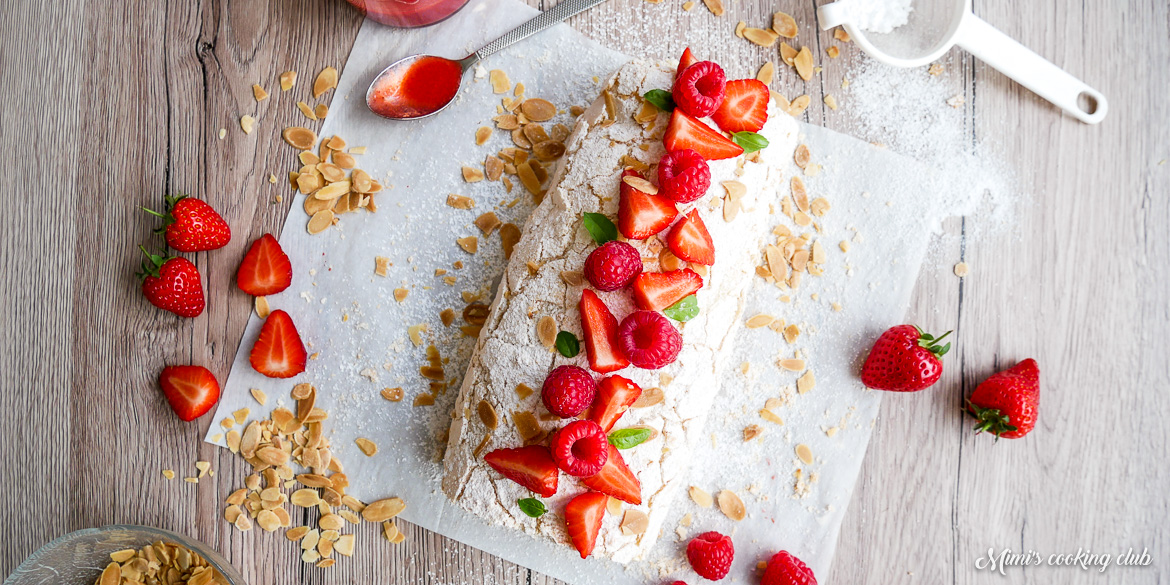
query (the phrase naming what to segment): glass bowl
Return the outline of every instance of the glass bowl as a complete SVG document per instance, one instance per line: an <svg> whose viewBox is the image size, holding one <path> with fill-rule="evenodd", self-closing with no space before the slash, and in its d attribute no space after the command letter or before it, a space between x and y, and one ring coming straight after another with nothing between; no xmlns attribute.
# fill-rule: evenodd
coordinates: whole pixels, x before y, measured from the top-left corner
<svg viewBox="0 0 1170 585"><path fill-rule="evenodd" d="M219 582L225 585L247 585L236 569L206 544L176 533L152 527L129 525L111 525L103 527L78 530L57 538L37 550L3 581L5 585L94 585L103 570L111 561L109 554L128 548L139 549L145 545L160 541L181 545L202 556L216 572Z"/></svg>
<svg viewBox="0 0 1170 585"><path fill-rule="evenodd" d="M370 18L385 25L402 28L413 28L429 26L445 20L467 4L469 0L346 0Z"/></svg>

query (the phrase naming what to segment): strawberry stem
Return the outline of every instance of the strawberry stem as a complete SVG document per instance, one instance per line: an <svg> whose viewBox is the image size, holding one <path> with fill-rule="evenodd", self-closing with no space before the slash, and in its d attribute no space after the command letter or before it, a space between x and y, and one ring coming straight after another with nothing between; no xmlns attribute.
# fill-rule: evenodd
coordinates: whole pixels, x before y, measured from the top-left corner
<svg viewBox="0 0 1170 585"><path fill-rule="evenodd" d="M1009 432L1016 431L1018 427L1011 424L1010 416L1002 413L999 409L983 407L972 403L969 399L965 402L967 406L966 410L978 421L974 429L978 435L983 432L990 432L996 436L997 441L1001 434Z"/></svg>
<svg viewBox="0 0 1170 585"><path fill-rule="evenodd" d="M915 329L919 332L920 338L917 345L927 349L938 358L943 357L951 348L951 344L949 341L944 345L938 345L942 340L951 334L954 330L950 330L940 336L936 337L915 326Z"/></svg>
<svg viewBox="0 0 1170 585"><path fill-rule="evenodd" d="M160 277L159 270L165 262L170 259L165 254L161 255L152 254L144 248L141 244L139 248L147 258L142 264L142 271L135 275L140 278L144 278L147 276Z"/></svg>

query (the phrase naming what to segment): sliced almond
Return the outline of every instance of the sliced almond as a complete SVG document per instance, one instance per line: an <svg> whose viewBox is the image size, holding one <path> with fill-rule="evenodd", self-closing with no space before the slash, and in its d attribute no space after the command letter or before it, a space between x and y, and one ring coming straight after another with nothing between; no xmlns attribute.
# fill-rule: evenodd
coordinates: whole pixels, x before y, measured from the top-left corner
<svg viewBox="0 0 1170 585"><path fill-rule="evenodd" d="M788 114L794 117L798 117L803 114L811 102L811 98L807 95L802 95L792 100L792 101L788 110Z"/></svg>
<svg viewBox="0 0 1170 585"><path fill-rule="evenodd" d="M774 79L775 73L775 64L771 61L766 61L757 72L756 79L760 81L766 85L770 85Z"/></svg>
<svg viewBox="0 0 1170 585"><path fill-rule="evenodd" d="M561 141L550 139L533 144L533 153L539 160L546 161L550 161L558 159L564 155L566 151L565 145Z"/></svg>
<svg viewBox="0 0 1170 585"><path fill-rule="evenodd" d="M753 329L765 327L771 324L776 319L773 316L765 314L757 314L748 319L746 323L746 328Z"/></svg>
<svg viewBox="0 0 1170 585"><path fill-rule="evenodd" d="M510 131L520 128L520 125L517 116L513 114L502 114L493 118L493 120L499 129Z"/></svg>
<svg viewBox="0 0 1170 585"><path fill-rule="evenodd" d="M802 371L805 367L805 361L801 359L789 358L779 360L778 365L783 369L790 371Z"/></svg>
<svg viewBox="0 0 1170 585"><path fill-rule="evenodd" d="M644 390L637 400L631 406L631 408L647 408L664 402L664 391L660 388L656 387L652 387Z"/></svg>
<svg viewBox="0 0 1170 585"><path fill-rule="evenodd" d="M383 398L392 402L398 402L402 400L404 395L404 390L400 387L393 388L384 388L380 393Z"/></svg>
<svg viewBox="0 0 1170 585"><path fill-rule="evenodd" d="M806 444L797 444L795 448L795 452L798 458L805 464L813 464L813 455L810 447Z"/></svg>
<svg viewBox="0 0 1170 585"><path fill-rule="evenodd" d="M798 378L796 383L797 391L801 394L805 394L813 389L816 383L814 374L811 370L807 370L800 378Z"/></svg>
<svg viewBox="0 0 1170 585"><path fill-rule="evenodd" d="M343 169L353 169L356 165L356 160L349 154L336 151L332 153L332 160L337 166Z"/></svg>
<svg viewBox="0 0 1170 585"><path fill-rule="evenodd" d="M729 490L721 490L716 497L719 509L729 518L737 522L743 520L746 516L746 509L744 504L737 494Z"/></svg>
<svg viewBox="0 0 1170 585"><path fill-rule="evenodd" d="M725 12L723 4L721 0L703 0L704 3L709 10L716 16L722 16Z"/></svg>
<svg viewBox="0 0 1170 585"><path fill-rule="evenodd" d="M452 193L447 196L446 203L449 206L458 209L470 209L475 207L475 203L473 199L464 196L458 195Z"/></svg>
<svg viewBox="0 0 1170 585"><path fill-rule="evenodd" d="M800 76L803 80L807 81L811 79L814 73L813 68L813 58L811 52L806 45L802 47L793 60L793 65Z"/></svg>
<svg viewBox="0 0 1170 585"><path fill-rule="evenodd" d="M547 348L552 348L555 344L558 331L556 320L550 316L546 315L537 320L536 330L539 341Z"/></svg>
<svg viewBox="0 0 1170 585"><path fill-rule="evenodd" d="M770 47L774 46L779 37L776 33L770 30L756 28L750 27L746 27L742 32L745 39L761 47Z"/></svg>
<svg viewBox="0 0 1170 585"><path fill-rule="evenodd" d="M524 100L520 107L521 112L530 120L534 122L543 122L553 118L556 113L556 107L550 102L546 100L538 98L532 98Z"/></svg>
<svg viewBox="0 0 1170 585"><path fill-rule="evenodd" d="M462 176L465 182L472 183L482 181L485 177L484 172L480 169L464 166L461 169Z"/></svg>
<svg viewBox="0 0 1170 585"><path fill-rule="evenodd" d="M758 437L763 433L763 429L759 425L752 424L744 428L743 433L743 441L746 442L750 441Z"/></svg>
<svg viewBox="0 0 1170 585"><path fill-rule="evenodd" d="M297 77L297 72L293 71L287 71L280 74L279 79L279 83L282 91L287 91L292 88L296 81Z"/></svg>
<svg viewBox="0 0 1170 585"><path fill-rule="evenodd" d="M296 106L301 112L304 116L310 120L314 121L318 120L317 116L311 107L306 103L302 101L297 101Z"/></svg>
<svg viewBox="0 0 1170 585"><path fill-rule="evenodd" d="M363 520L370 522L383 522L395 517L405 509L406 505L404 501L397 497L393 497L376 501L367 505L361 513Z"/></svg>
<svg viewBox="0 0 1170 585"><path fill-rule="evenodd" d="M495 409L490 403L485 400L481 400L478 405L477 408L478 415L482 423L490 430L496 429L498 425L498 416Z"/></svg>
<svg viewBox="0 0 1170 585"><path fill-rule="evenodd" d="M268 95L267 91L263 87L258 84L253 84L252 88L255 101L259 102L267 99Z"/></svg>
<svg viewBox="0 0 1170 585"><path fill-rule="evenodd" d="M316 142L317 138L316 134L312 131L303 127L287 127L282 132L282 136L286 143L302 151L310 150Z"/></svg>
<svg viewBox="0 0 1170 585"><path fill-rule="evenodd" d="M322 232L333 223L334 213L330 210L325 210L319 211L312 216L308 223L307 228L308 233L315 234Z"/></svg>
<svg viewBox="0 0 1170 585"><path fill-rule="evenodd" d="M489 72L489 80L495 94L502 94L508 92L511 88L511 83L506 73L498 69L494 69Z"/></svg>
<svg viewBox="0 0 1170 585"><path fill-rule="evenodd" d="M478 238L474 236L463 237L456 240L457 245L466 252L470 254L476 254L478 249Z"/></svg>
<svg viewBox="0 0 1170 585"><path fill-rule="evenodd" d="M336 199L350 192L351 185L350 181L337 181L339 182L330 183L319 189L313 193L313 198L321 200L329 200Z"/></svg>
<svg viewBox="0 0 1170 585"><path fill-rule="evenodd" d="M658 187L641 177L631 175L623 177L622 181L637 190L650 195L654 195L658 193Z"/></svg>
<svg viewBox="0 0 1170 585"><path fill-rule="evenodd" d="M492 133L492 128L486 127L480 127L476 130L475 135L475 143L478 145L482 145L491 137Z"/></svg>
<svg viewBox="0 0 1170 585"><path fill-rule="evenodd" d="M688 492L692 500L701 507L708 508L712 506L713 502L712 496L704 490L696 486L690 486Z"/></svg>
<svg viewBox="0 0 1170 585"><path fill-rule="evenodd" d="M649 520L648 515L644 512L635 508L627 508L620 523L620 529L624 535L631 536L644 534L648 528L649 524Z"/></svg>
<svg viewBox="0 0 1170 585"><path fill-rule="evenodd" d="M245 115L240 118L240 124L241 128L245 134L249 134L253 131L255 124L255 119L251 116Z"/></svg>
<svg viewBox="0 0 1170 585"><path fill-rule="evenodd" d="M794 18L789 14L782 12L777 12L773 14L772 29L779 36L792 39L796 37L798 33L798 28Z"/></svg>
<svg viewBox="0 0 1170 585"><path fill-rule="evenodd" d="M257 296L254 300L254 306L257 316L263 319L269 315L270 311L269 304L265 296Z"/></svg>
<svg viewBox="0 0 1170 585"><path fill-rule="evenodd" d="M485 236L489 236L502 224L494 212L487 212L477 217L473 223L478 227Z"/></svg>
<svg viewBox="0 0 1170 585"><path fill-rule="evenodd" d="M808 146L802 143L797 146L794 152L794 161L797 166L802 169L806 168L810 159L810 152Z"/></svg>
<svg viewBox="0 0 1170 585"><path fill-rule="evenodd" d="M506 258L510 258L516 244L520 241L521 233L518 227L510 223L505 223L500 228L500 236L503 250Z"/></svg>
<svg viewBox="0 0 1170 585"><path fill-rule="evenodd" d="M360 437L354 440L360 450L367 456L372 456L376 454L378 450L377 444L368 439Z"/></svg>
<svg viewBox="0 0 1170 585"><path fill-rule="evenodd" d="M338 71L333 67L329 66L324 68L317 76L314 82L312 92L314 98L318 98L328 91L337 87L338 79Z"/></svg>

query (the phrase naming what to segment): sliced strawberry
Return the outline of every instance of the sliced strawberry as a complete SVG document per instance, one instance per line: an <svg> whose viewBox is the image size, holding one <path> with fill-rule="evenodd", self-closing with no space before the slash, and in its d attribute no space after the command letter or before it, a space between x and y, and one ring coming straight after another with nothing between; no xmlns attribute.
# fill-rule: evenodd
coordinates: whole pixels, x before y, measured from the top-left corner
<svg viewBox="0 0 1170 585"><path fill-rule="evenodd" d="M618 228L626 239L643 240L659 233L671 224L677 216L678 210L671 200L663 196L647 194L622 181L620 185L620 195L618 217ZM631 176L642 178L641 174L631 168L622 173L622 177Z"/></svg>
<svg viewBox="0 0 1170 585"><path fill-rule="evenodd" d="M581 480L587 487L625 502L635 505L640 505L642 501L641 494L641 486L639 481L625 463L618 449L612 445L608 445L609 453L605 464L599 473Z"/></svg>
<svg viewBox="0 0 1170 585"><path fill-rule="evenodd" d="M290 316L284 310L273 310L265 321L249 356L250 363L256 371L270 378L290 378L305 371L307 360L307 353L304 345Z"/></svg>
<svg viewBox="0 0 1170 585"><path fill-rule="evenodd" d="M216 403L220 396L220 386L212 373L203 366L166 366L159 375L159 383L172 409L182 421L191 421L208 412Z"/></svg>
<svg viewBox="0 0 1170 585"><path fill-rule="evenodd" d="M558 486L559 470L548 447L541 445L532 445L524 447L511 449L496 449L486 454L483 459L488 465L507 478L543 497L550 497L556 494Z"/></svg>
<svg viewBox="0 0 1170 585"><path fill-rule="evenodd" d="M592 290L586 289L582 291L582 298L579 305L588 359L592 370L599 373L607 373L619 370L628 366L630 362L622 354L618 346L617 336L618 322L600 298Z"/></svg>
<svg viewBox="0 0 1170 585"><path fill-rule="evenodd" d="M617 421L642 394L642 388L632 381L621 376L614 375L606 377L598 384L593 404L587 414L587 418L595 422L607 433L611 430Z"/></svg>
<svg viewBox="0 0 1170 585"><path fill-rule="evenodd" d="M767 85L757 79L740 79L726 82L724 99L711 118L722 130L733 133L743 131L758 132L766 124L768 103L770 95Z"/></svg>
<svg viewBox="0 0 1170 585"><path fill-rule="evenodd" d="M663 138L664 146L670 151L676 151L686 149L696 150L704 159L713 160L732 158L743 154L743 148L699 120L675 108Z"/></svg>
<svg viewBox="0 0 1170 585"><path fill-rule="evenodd" d="M670 250L678 257L689 262L693 262L710 266L714 264L715 256L713 241L704 223L698 213L697 209L693 209L673 227L666 237L666 242Z"/></svg>
<svg viewBox="0 0 1170 585"><path fill-rule="evenodd" d="M237 275L237 283L240 289L253 296L263 296L277 293L289 288L292 280L292 264L276 239L270 234L265 234L251 245L240 266Z"/></svg>
<svg viewBox="0 0 1170 585"><path fill-rule="evenodd" d="M607 495L601 493L590 491L577 496L567 504L564 514L568 533L573 544L583 559L588 557L592 552L606 512Z"/></svg>
<svg viewBox="0 0 1170 585"><path fill-rule="evenodd" d="M687 46L684 51L680 59L676 72L676 76L680 74L688 67L698 61L698 60Z"/></svg>
<svg viewBox="0 0 1170 585"><path fill-rule="evenodd" d="M642 273L634 280L633 287L634 298L638 307L644 310L660 311L673 305L679 301L700 289L703 285L702 276L688 268L668 272L650 273Z"/></svg>

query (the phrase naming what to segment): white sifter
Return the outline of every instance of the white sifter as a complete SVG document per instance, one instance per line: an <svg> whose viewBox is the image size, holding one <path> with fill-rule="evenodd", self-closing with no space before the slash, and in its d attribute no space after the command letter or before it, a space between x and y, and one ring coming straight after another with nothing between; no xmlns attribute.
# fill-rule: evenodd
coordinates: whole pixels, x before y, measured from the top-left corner
<svg viewBox="0 0 1170 585"><path fill-rule="evenodd" d="M842 25L857 45L877 60L897 67L916 67L935 61L953 46L957 45L1083 122L1093 124L1100 122L1107 114L1107 102L1104 95L1027 48L973 14L970 0L916 0L911 8L911 0L838 0L818 8L819 25L824 31Z"/></svg>

